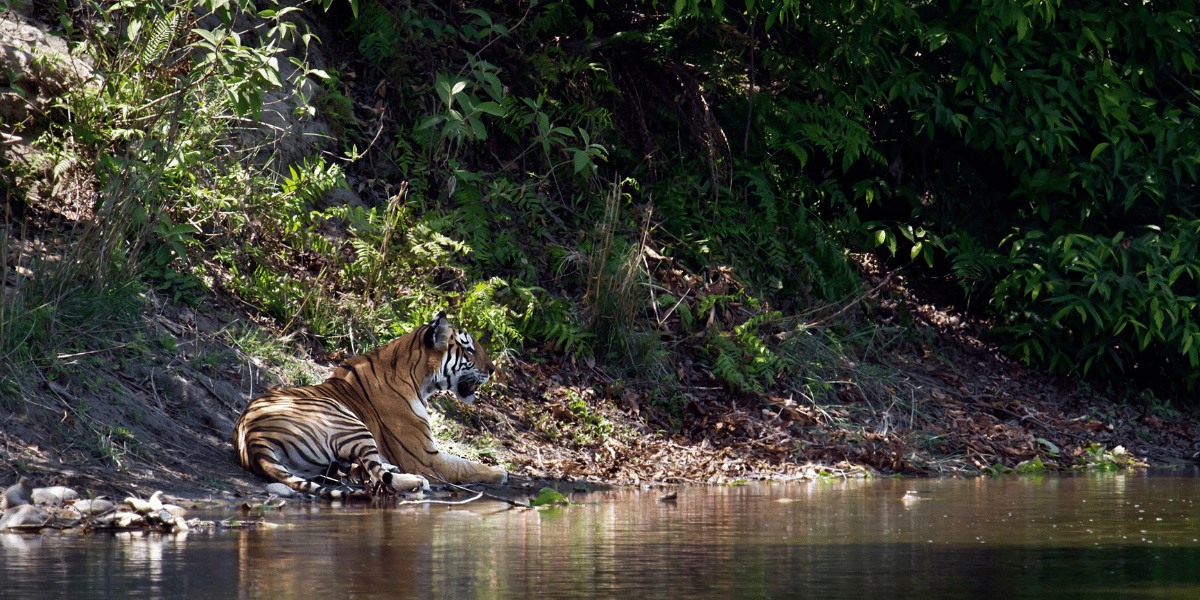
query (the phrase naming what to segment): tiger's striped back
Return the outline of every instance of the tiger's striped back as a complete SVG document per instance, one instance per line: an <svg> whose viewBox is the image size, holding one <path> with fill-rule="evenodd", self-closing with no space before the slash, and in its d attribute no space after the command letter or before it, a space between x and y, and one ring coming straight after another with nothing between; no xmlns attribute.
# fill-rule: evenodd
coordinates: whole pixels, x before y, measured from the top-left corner
<svg viewBox="0 0 1200 600"><path fill-rule="evenodd" d="M398 489L429 488L425 474L452 482L473 481L501 482L508 476L501 470L436 450L430 429L427 399L434 392L450 388L463 402L473 402L475 390L489 379L496 369L468 333L452 330L443 311L433 321L388 344L347 361L324 383L314 386L273 390L254 399L235 425L234 444L241 466L272 481L282 482L299 491L337 498L349 492L312 481L333 463L348 464L360 459L372 479Z"/></svg>

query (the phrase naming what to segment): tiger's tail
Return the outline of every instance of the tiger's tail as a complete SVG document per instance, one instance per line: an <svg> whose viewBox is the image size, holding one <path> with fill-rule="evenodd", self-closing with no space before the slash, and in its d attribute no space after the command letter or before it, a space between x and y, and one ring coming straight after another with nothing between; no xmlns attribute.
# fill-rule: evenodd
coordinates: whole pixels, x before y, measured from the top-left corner
<svg viewBox="0 0 1200 600"><path fill-rule="evenodd" d="M284 484L298 492L309 494L332 500L359 499L369 498L369 494L365 489L343 486L337 486L325 485L311 479L304 479L292 473L284 466L270 457L259 454L254 458L259 471L269 479Z"/></svg>
<svg viewBox="0 0 1200 600"><path fill-rule="evenodd" d="M337 479L328 476L305 479L294 474L276 459L272 451L256 453L253 459L261 473L270 479L284 484L296 491L314 495L329 499L363 499L372 497L365 486L353 485L332 486L320 483L317 478L333 482ZM427 479L417 475L409 475L387 469L391 466L369 457L361 457L357 459L365 469L368 481L362 482L367 485L379 483L397 490L409 491L428 490L429 486ZM335 462L330 467L339 464Z"/></svg>

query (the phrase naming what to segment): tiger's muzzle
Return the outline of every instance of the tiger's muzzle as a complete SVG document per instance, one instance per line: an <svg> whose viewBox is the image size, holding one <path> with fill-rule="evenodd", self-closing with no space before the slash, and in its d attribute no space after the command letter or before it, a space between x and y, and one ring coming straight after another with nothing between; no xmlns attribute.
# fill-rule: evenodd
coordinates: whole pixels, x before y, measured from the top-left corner
<svg viewBox="0 0 1200 600"><path fill-rule="evenodd" d="M481 372L477 370L472 370L461 375L457 382L455 391L460 401L466 404L473 404L476 398L475 393L477 389L488 381L489 377L486 373Z"/></svg>

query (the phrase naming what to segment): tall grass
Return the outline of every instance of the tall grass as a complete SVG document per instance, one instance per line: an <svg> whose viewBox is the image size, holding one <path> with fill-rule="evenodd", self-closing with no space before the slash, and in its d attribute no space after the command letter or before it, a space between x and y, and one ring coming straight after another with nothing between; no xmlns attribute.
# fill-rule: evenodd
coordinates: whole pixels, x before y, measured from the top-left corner
<svg viewBox="0 0 1200 600"><path fill-rule="evenodd" d="M651 299L649 291L650 281L643 258L650 220L646 218L636 231L636 240L629 240L617 235L620 222L620 184L614 184L606 198L604 216L596 225L590 250L585 258L588 269L586 290L584 298L584 319L587 329L594 335L598 349L618 364L647 378L670 374L663 364L666 352L656 332L641 325L640 318L649 312Z"/></svg>

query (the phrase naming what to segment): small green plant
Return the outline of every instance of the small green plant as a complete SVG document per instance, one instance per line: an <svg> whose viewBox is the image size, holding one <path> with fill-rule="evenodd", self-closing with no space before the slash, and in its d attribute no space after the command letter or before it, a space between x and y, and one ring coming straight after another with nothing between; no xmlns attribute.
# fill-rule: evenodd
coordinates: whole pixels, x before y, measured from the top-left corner
<svg viewBox="0 0 1200 600"><path fill-rule="evenodd" d="M764 342L760 327L767 322L780 319L782 313L767 310L756 314L736 325L729 331L714 331L705 339L709 344L709 353L712 358L713 372L732 389L761 392L774 383L777 375L789 366L788 354L774 351ZM742 299L729 296L710 296L701 300L701 314L715 308L718 303L730 303ZM751 310L763 308L757 300L747 296L746 303Z"/></svg>
<svg viewBox="0 0 1200 600"><path fill-rule="evenodd" d="M354 122L353 102L346 96L335 88L315 97L313 102L317 111L330 126L330 134L334 139L342 140L347 138L348 131Z"/></svg>
<svg viewBox="0 0 1200 600"><path fill-rule="evenodd" d="M286 384L298 386L312 385L320 382L323 379L313 372L301 359L295 349L288 345L289 340L285 338L281 339L252 325L240 328L224 329L218 334L245 355L265 362L267 367L272 367Z"/></svg>
<svg viewBox="0 0 1200 600"><path fill-rule="evenodd" d="M1040 475L1045 473L1046 469L1040 457L1035 457L1032 459L1024 461L1017 464L1014 470L1017 474L1024 475Z"/></svg>
<svg viewBox="0 0 1200 600"><path fill-rule="evenodd" d="M994 477L1001 477L1015 472L1014 469L1006 466L1001 463L997 463L994 465L989 467L985 467L982 469L984 473Z"/></svg>
<svg viewBox="0 0 1200 600"><path fill-rule="evenodd" d="M610 421L590 406L585 395L572 390L568 390L566 403L568 408L575 416L573 423L572 432L576 444L580 446L592 446L602 443L614 433L614 426Z"/></svg>
<svg viewBox="0 0 1200 600"><path fill-rule="evenodd" d="M542 488L536 497L530 499L528 502L528 507L543 509L558 506L568 506L574 504L562 494L551 488Z"/></svg>
<svg viewBox="0 0 1200 600"><path fill-rule="evenodd" d="M665 354L655 332L639 330L637 318L650 308L649 280L642 259L646 233L644 223L637 242L622 240L616 233L621 216L620 203L629 198L621 193L619 185L613 185L606 199L604 216L599 223L586 260L588 268L584 301L584 320L587 330L595 336L596 349L605 354L612 362L651 377L670 378L670 371L664 367Z"/></svg>
<svg viewBox="0 0 1200 600"><path fill-rule="evenodd" d="M530 286L509 286L513 298L509 305L510 310L517 314L516 325L522 337L530 342L549 342L563 352L586 358L594 356L591 344L595 337L594 333L584 330L576 305L565 298L549 297L544 289Z"/></svg>
<svg viewBox="0 0 1200 600"><path fill-rule="evenodd" d="M1165 419L1173 419L1178 417L1182 414L1173 407L1170 399L1159 398L1151 389L1145 389L1140 395L1141 400L1149 406L1152 413L1156 416Z"/></svg>
<svg viewBox="0 0 1200 600"><path fill-rule="evenodd" d="M1077 465L1082 468L1106 472L1110 472L1144 466L1146 464L1131 454L1122 446L1117 446L1111 449L1097 443L1092 443L1084 448L1084 452L1077 460Z"/></svg>
<svg viewBox="0 0 1200 600"><path fill-rule="evenodd" d="M84 413L78 413L91 430L94 438L85 444L92 457L119 470L123 469L123 460L128 453L136 454L140 452L140 443L128 429L95 422Z"/></svg>

